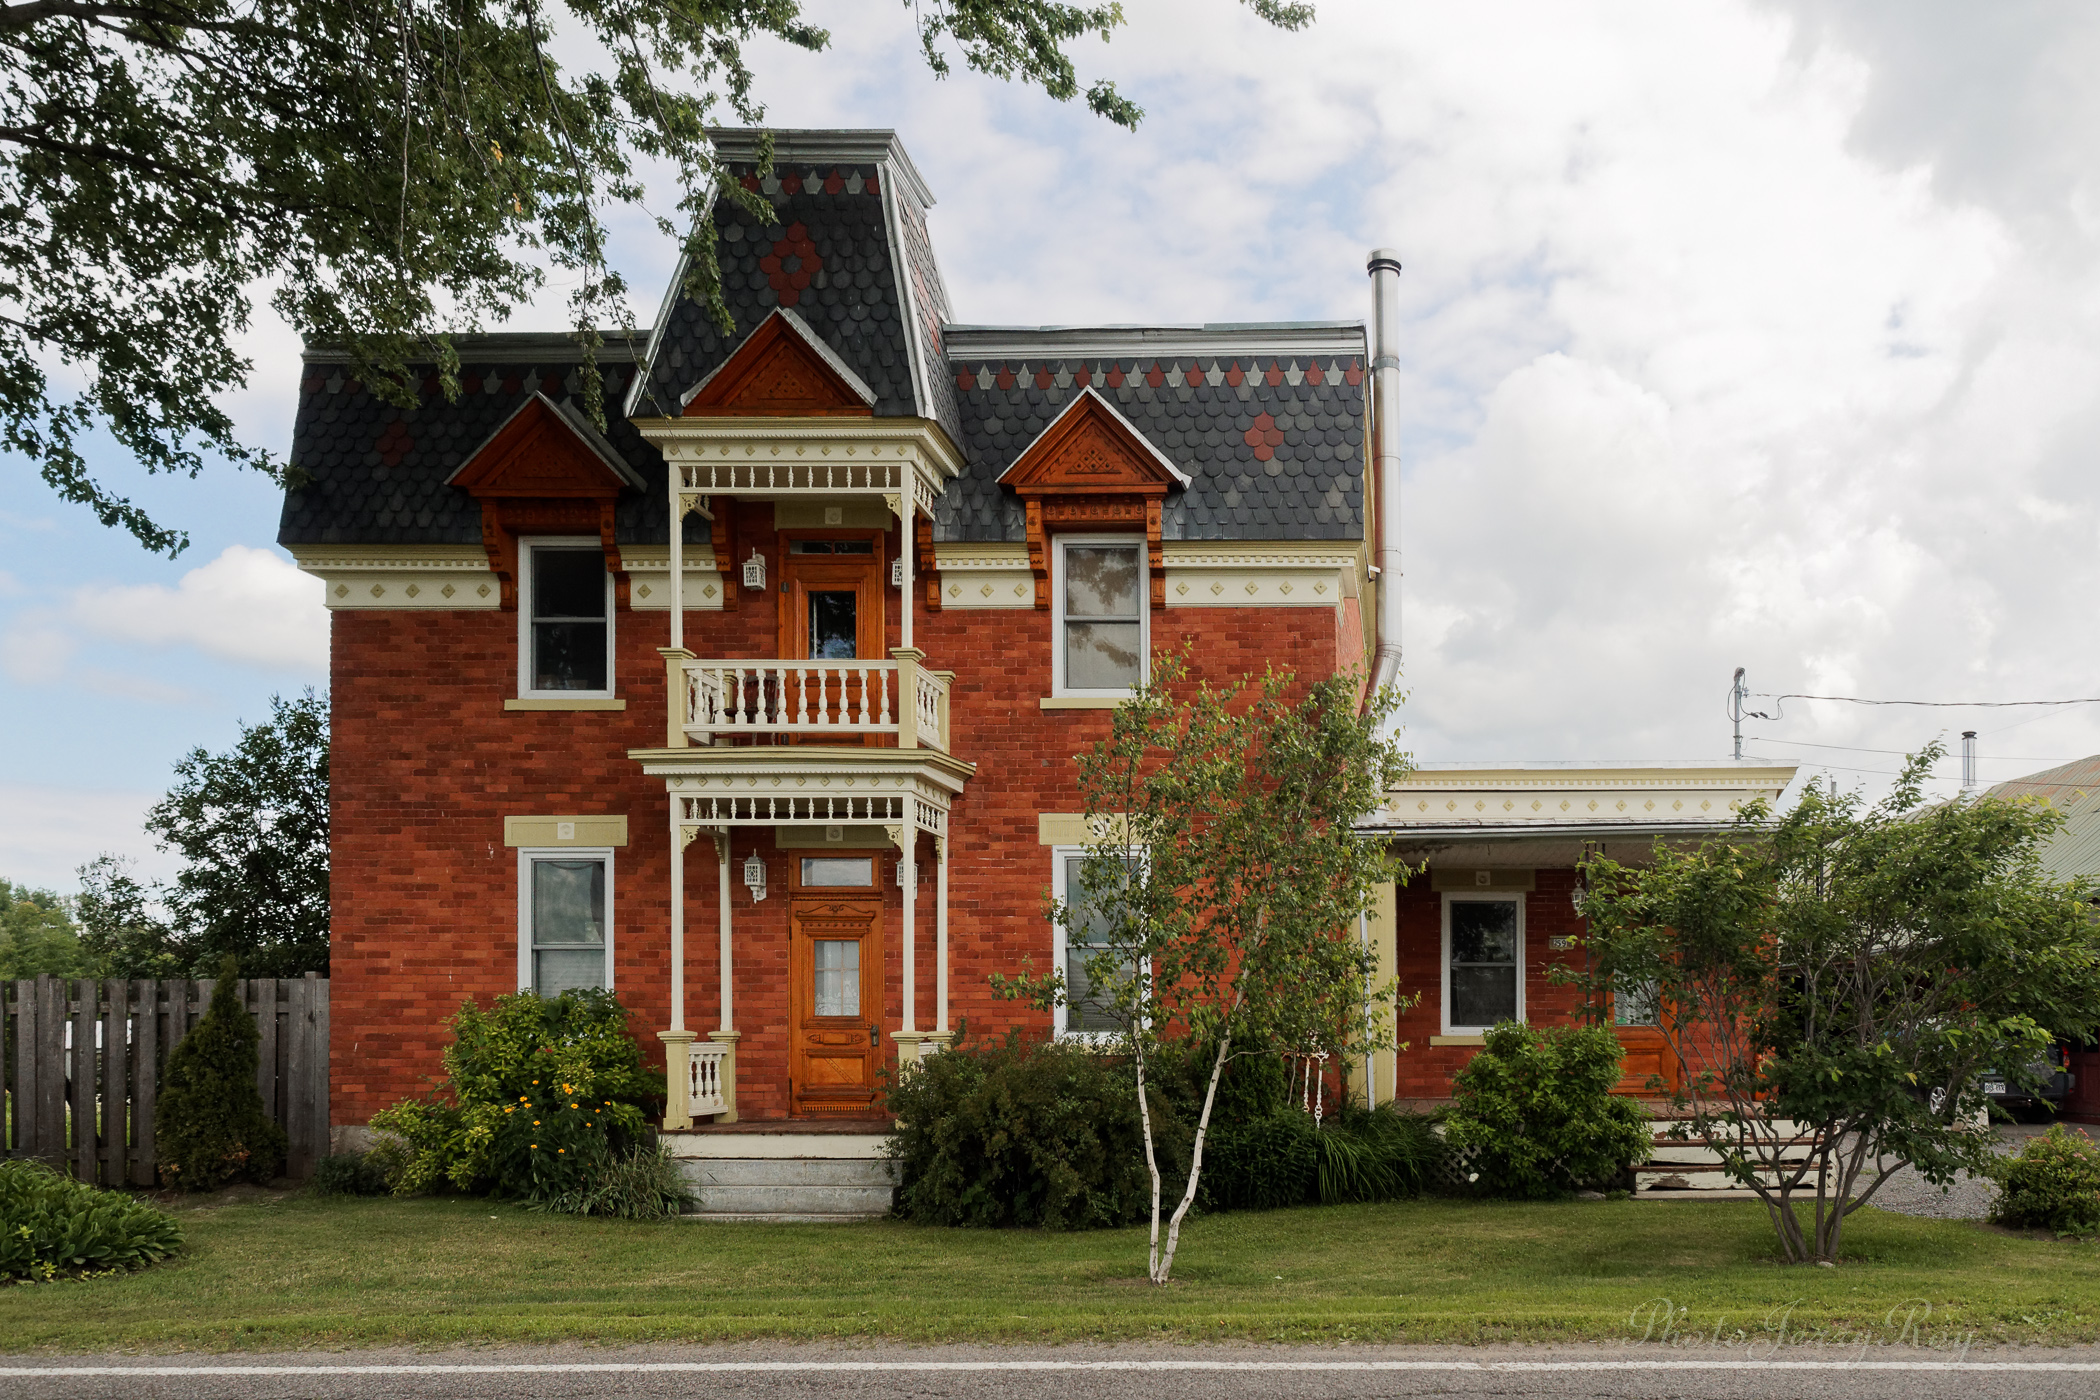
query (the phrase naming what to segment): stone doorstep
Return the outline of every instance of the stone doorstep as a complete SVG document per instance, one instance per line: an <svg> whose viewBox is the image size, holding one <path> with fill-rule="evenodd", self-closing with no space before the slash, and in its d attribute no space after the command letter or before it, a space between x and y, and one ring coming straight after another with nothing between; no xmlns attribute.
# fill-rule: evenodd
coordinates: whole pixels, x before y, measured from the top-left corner
<svg viewBox="0 0 2100 1400"><path fill-rule="evenodd" d="M669 1131L659 1135L674 1157L683 1161L718 1159L753 1160L757 1159L872 1160L883 1159L890 1136L885 1132L803 1134L771 1132L711 1132L703 1134Z"/></svg>

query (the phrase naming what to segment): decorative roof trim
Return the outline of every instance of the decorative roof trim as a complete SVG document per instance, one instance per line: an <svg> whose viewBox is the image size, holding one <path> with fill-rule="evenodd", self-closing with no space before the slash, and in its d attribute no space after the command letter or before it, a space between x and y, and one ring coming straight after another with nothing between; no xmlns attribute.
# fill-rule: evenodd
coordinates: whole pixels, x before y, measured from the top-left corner
<svg viewBox="0 0 2100 1400"><path fill-rule="evenodd" d="M1266 353L1289 356L1368 355L1364 323L1351 322L1231 323L1180 326L1006 327L949 324L943 327L943 344L951 361L998 357L1040 359L1135 355L1204 355Z"/></svg>
<svg viewBox="0 0 2100 1400"><path fill-rule="evenodd" d="M833 163L887 166L891 177L906 185L922 207L931 208L936 202L929 186L914 166L894 129L773 129L775 166ZM721 159L734 163L755 162L760 139L767 131L759 128L712 128L707 133Z"/></svg>
<svg viewBox="0 0 2100 1400"><path fill-rule="evenodd" d="M775 307L718 365L683 394L678 402L681 409L687 407L725 370L735 364L743 351L771 320L778 318L834 372L840 377L847 387L872 410L876 400L875 393L858 374L837 355L790 307Z"/></svg>
<svg viewBox="0 0 2100 1400"><path fill-rule="evenodd" d="M922 338L922 325L915 291L912 264L905 250L902 216L897 206L897 181L885 181L881 193L885 217L885 231L891 266L895 276L915 406L920 416L930 419L937 417L930 382L930 368Z"/></svg>
<svg viewBox="0 0 2100 1400"><path fill-rule="evenodd" d="M566 412L543 392L537 390L498 424L496 428L471 450L445 480L446 485L456 485L459 478L471 468L482 453L537 403L543 405L597 458L624 484L638 490L646 490L646 483L636 470L624 462L592 425Z"/></svg>
<svg viewBox="0 0 2100 1400"><path fill-rule="evenodd" d="M690 257L682 245L680 254L672 275L668 282L644 353L639 362L640 369L629 389L623 409L625 415L631 418L637 416L643 397L649 394L648 383L652 379L656 357L690 265ZM694 224L695 231L699 226L699 222L710 215L720 191L710 187ZM659 402L656 406L660 411L665 407Z"/></svg>
<svg viewBox="0 0 2100 1400"><path fill-rule="evenodd" d="M997 480L1003 484L1030 456L1044 440L1059 432L1066 419L1082 409L1090 399L1109 415L1162 468L1184 489L1192 484L1194 478L1179 467L1161 451L1105 397L1088 385L1018 454Z"/></svg>
<svg viewBox="0 0 2100 1400"><path fill-rule="evenodd" d="M452 336L452 346L463 363L544 363L557 360L568 365L582 362L583 350L572 330L553 332L507 332ZM598 335L609 338L596 354L601 362L623 364L645 363L626 347L623 328L599 328ZM331 345L308 342L303 348L302 359L305 364L348 364L352 357L347 350ZM435 360L423 356L406 361L411 366L435 365Z"/></svg>

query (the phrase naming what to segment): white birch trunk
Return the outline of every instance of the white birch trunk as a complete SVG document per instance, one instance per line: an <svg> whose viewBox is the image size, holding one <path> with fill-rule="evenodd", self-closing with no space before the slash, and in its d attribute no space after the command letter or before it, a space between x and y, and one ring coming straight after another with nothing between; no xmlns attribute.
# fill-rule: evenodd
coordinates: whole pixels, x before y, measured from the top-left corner
<svg viewBox="0 0 2100 1400"><path fill-rule="evenodd" d="M1158 1220L1158 1173L1154 1169L1154 1234L1155 1244L1151 1278L1156 1285L1163 1285L1168 1282L1182 1224L1196 1194L1209 1118L1224 1065L1228 1056L1231 1037L1228 1033L1221 1040L1207 1088L1192 1151L1191 1168L1183 1198L1171 1218L1164 1253L1160 1253L1157 1246ZM1151 1151L1149 1128L1147 1138L1148 1158Z"/></svg>

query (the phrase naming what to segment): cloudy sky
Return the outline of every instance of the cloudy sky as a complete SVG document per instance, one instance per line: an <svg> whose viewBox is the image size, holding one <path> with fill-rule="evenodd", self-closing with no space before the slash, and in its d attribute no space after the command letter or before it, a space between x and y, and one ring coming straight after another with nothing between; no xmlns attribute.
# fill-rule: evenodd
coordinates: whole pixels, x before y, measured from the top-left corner
<svg viewBox="0 0 2100 1400"><path fill-rule="evenodd" d="M916 60L904 7L814 0L833 52L758 55L776 124L895 126L939 198L933 229L959 319L974 323L1179 322L1366 316L1365 250L1387 244L1403 253L1407 739L1423 760L1687 760L1726 756L1728 677L1746 665L1753 690L1920 700L2031 700L2100 695L2085 631L2100 584L2100 392L2100 8L2034 0L1473 0L1324 0L1311 31L1278 36L1227 0L1126 0L1131 27L1082 59L1149 110L1135 136L1026 90L965 76L936 83ZM275 495L254 477L137 484L135 493L195 540L178 561L156 560L50 496L21 462L0 462L0 872L69 889L74 865L105 848L166 869L136 824L185 749L222 746L277 693L325 683L326 624L318 589L274 547ZM1747 748L1871 786L1933 735L1978 729L1986 782L2100 750L2100 706L1932 710L1787 700ZM289 439L297 345L280 326L254 333L255 381L232 406L253 439L282 449ZM615 250L652 312L673 252L636 217Z"/></svg>

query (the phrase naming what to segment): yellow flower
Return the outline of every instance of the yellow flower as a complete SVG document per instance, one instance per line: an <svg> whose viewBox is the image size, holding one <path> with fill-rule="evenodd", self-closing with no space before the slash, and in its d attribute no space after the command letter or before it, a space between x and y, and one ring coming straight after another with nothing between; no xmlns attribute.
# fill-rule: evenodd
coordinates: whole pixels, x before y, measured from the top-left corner
<svg viewBox="0 0 2100 1400"><path fill-rule="evenodd" d="M540 1126L540 1120L534 1120L534 1126Z"/></svg>
<svg viewBox="0 0 2100 1400"><path fill-rule="evenodd" d="M558 1149L558 1154L565 1153L565 1149Z"/></svg>
<svg viewBox="0 0 2100 1400"><path fill-rule="evenodd" d="M576 1109L579 1105L573 1102L568 1106L572 1109Z"/></svg>

